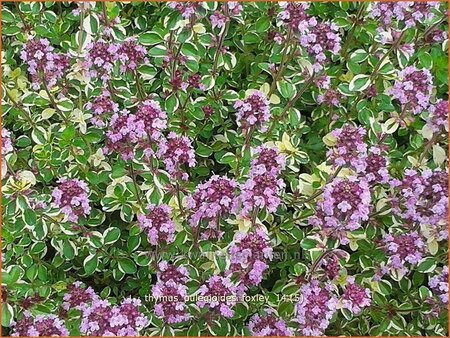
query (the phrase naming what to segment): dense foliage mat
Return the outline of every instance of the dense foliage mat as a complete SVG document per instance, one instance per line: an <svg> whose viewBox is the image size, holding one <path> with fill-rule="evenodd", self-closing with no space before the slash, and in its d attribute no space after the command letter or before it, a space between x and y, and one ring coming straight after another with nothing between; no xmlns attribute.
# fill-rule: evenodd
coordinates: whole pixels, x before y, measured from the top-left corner
<svg viewBox="0 0 450 338"><path fill-rule="evenodd" d="M291 3L143 2L113 3L35 2L2 4L2 300L2 333L24 336L101 335L438 335L447 336L448 276L448 183L448 106L447 3L434 2L362 3L355 2Z"/></svg>

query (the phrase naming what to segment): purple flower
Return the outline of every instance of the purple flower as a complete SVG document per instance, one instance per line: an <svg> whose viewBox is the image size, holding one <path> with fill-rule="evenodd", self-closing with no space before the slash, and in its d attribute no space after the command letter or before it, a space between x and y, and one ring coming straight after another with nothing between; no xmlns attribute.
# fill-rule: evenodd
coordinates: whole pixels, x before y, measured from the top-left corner
<svg viewBox="0 0 450 338"><path fill-rule="evenodd" d="M202 220L206 220L211 223L211 226L215 227L217 222L228 215L235 203L235 191L237 186L237 182L224 176L213 175L207 182L198 185L194 194L187 199L188 209L192 209L193 213L190 218L190 224L194 227L198 226Z"/></svg>
<svg viewBox="0 0 450 338"><path fill-rule="evenodd" d="M309 3L304 2L286 2L280 3L280 7L282 10L278 16L279 20L285 25L291 28L295 31L303 31L305 26L308 25L309 21L311 18L306 12L310 5Z"/></svg>
<svg viewBox="0 0 450 338"><path fill-rule="evenodd" d="M328 158L335 168L341 166L347 166L353 168L358 172L363 172L366 168L367 146L363 139L366 133L365 129L361 127L355 127L349 124L345 124L342 128L332 130L331 135L336 139L336 143L334 149L330 149L327 153Z"/></svg>
<svg viewBox="0 0 450 338"><path fill-rule="evenodd" d="M228 17L221 12L216 10L210 17L212 29L216 27L220 29L220 28L224 27L226 22L230 20L229 17Z"/></svg>
<svg viewBox="0 0 450 338"><path fill-rule="evenodd" d="M251 336L293 336L293 333L291 329L287 327L286 322L278 317L274 309L265 309L263 315L256 314L251 317L248 326Z"/></svg>
<svg viewBox="0 0 450 338"><path fill-rule="evenodd" d="M449 291L448 286L448 266L444 266L441 271L440 274L437 274L431 278L430 279L428 284L434 294L435 295L439 297L439 298L446 307L448 304Z"/></svg>
<svg viewBox="0 0 450 338"><path fill-rule="evenodd" d="M263 93L259 91L255 91L244 100L237 100L234 105L234 108L237 109L237 124L243 129L246 134L248 134L250 129L254 130L256 129L264 133L267 129L266 123L269 121L270 117L269 103L267 99Z"/></svg>
<svg viewBox="0 0 450 338"><path fill-rule="evenodd" d="M91 336L138 336L141 331L148 323L148 319L140 313L139 308L141 304L140 300L136 299L127 298L119 305L112 306L107 300L94 299L89 307L84 308L82 312L82 318L80 326L80 333Z"/></svg>
<svg viewBox="0 0 450 338"><path fill-rule="evenodd" d="M330 254L322 260L322 267L328 279L332 280L336 279L339 275L340 271L340 263L338 257L336 256L338 255Z"/></svg>
<svg viewBox="0 0 450 338"><path fill-rule="evenodd" d="M393 181L400 194L398 199L393 199L399 206L393 209L394 213L411 222L417 222L421 225L432 228L436 233L438 240L448 239L448 233L447 223L448 215L448 173L438 168L433 171L427 168L421 175L416 170L406 170L404 179L401 181Z"/></svg>
<svg viewBox="0 0 450 338"><path fill-rule="evenodd" d="M33 89L37 90L42 82L44 81L50 89L56 85L58 80L62 79L70 66L70 57L66 54L58 54L54 52L54 48L52 47L47 39L32 38L24 45L21 54L21 59L27 64L29 72L32 78L32 83Z"/></svg>
<svg viewBox="0 0 450 338"><path fill-rule="evenodd" d="M439 133L445 131L443 130L448 130L448 106L449 102L445 100L440 99L434 104L430 105L429 109L428 109L430 113L429 117L427 121L427 126L432 129L434 133Z"/></svg>
<svg viewBox="0 0 450 338"><path fill-rule="evenodd" d="M373 183L388 183L390 176L387 168L388 162L388 158L382 155L382 150L378 147L373 147L369 149L368 154L366 158L366 163L365 176L368 182Z"/></svg>
<svg viewBox="0 0 450 338"><path fill-rule="evenodd" d="M5 128L2 127L1 134L1 145L2 157L8 154L9 153L13 152L13 147L11 139L11 132Z"/></svg>
<svg viewBox="0 0 450 338"><path fill-rule="evenodd" d="M324 22L320 23L316 22L315 18L309 19L309 21L301 31L299 39L301 46L305 48L309 56L313 57L315 61L312 68L316 71L322 70L327 58L325 53L329 53L336 55L340 52L341 46L341 38L338 33L338 27L333 23Z"/></svg>
<svg viewBox="0 0 450 338"><path fill-rule="evenodd" d="M47 337L56 336L69 336L69 333L65 326L63 321L54 315L38 315L34 318L32 318L29 312L25 310L24 314L24 318L20 320L12 325L13 329L11 336L26 337L32 337L43 336Z"/></svg>
<svg viewBox="0 0 450 338"><path fill-rule="evenodd" d="M229 249L230 259L230 268L229 273L237 273L240 277L241 285L245 288L260 284L263 278L263 274L269 267L267 264L268 260L272 260L272 248L267 234L260 229L256 229L256 231L245 234L246 233L238 233L235 238Z"/></svg>
<svg viewBox="0 0 450 338"><path fill-rule="evenodd" d="M101 39L93 43L88 44L87 49L87 55L84 62L84 66L89 72L89 77L92 78L100 77L104 83L105 82L110 79L113 68L119 56L118 52L120 47L116 44L110 43Z"/></svg>
<svg viewBox="0 0 450 338"><path fill-rule="evenodd" d="M393 20L395 20L409 28L416 26L418 22L422 23L427 20L431 20L434 16L432 9L439 9L439 3L433 2L417 2L409 1L407 2L375 2L370 10L369 15L372 18L378 19L381 23L380 27L384 28L392 26Z"/></svg>
<svg viewBox="0 0 450 338"><path fill-rule="evenodd" d="M52 193L53 200L56 206L59 207L66 216L70 222L77 222L79 217L84 215L88 215L91 210L88 199L89 189L86 183L77 179L71 179L61 178L58 182L59 186L55 188Z"/></svg>
<svg viewBox="0 0 450 338"><path fill-rule="evenodd" d="M419 70L414 66L409 66L398 73L398 78L395 82L393 87L389 90L389 94L395 99L398 99L403 109L410 109L415 114L420 114L421 112L429 107L431 94L433 89L432 76L428 69Z"/></svg>
<svg viewBox="0 0 450 338"><path fill-rule="evenodd" d="M421 260L425 251L425 244L417 232L410 232L410 233L395 235L387 234L384 238L384 249L389 257L388 270L399 270L404 273L408 271L405 266L405 263L416 264Z"/></svg>
<svg viewBox="0 0 450 338"><path fill-rule="evenodd" d="M148 100L143 102L138 106L134 119L135 130L136 136L140 139L142 148L146 148L150 140L151 141L156 141L160 140L162 136L162 131L166 130L167 124L167 116L166 112L162 110L159 103L153 100Z"/></svg>
<svg viewBox="0 0 450 338"><path fill-rule="evenodd" d="M345 308L352 312L353 314L357 314L361 312L364 307L370 306L371 300L370 290L366 288L366 290L362 287L355 283L354 277L348 277L344 292L342 296L342 300L343 308Z"/></svg>
<svg viewBox="0 0 450 338"><path fill-rule="evenodd" d="M328 89L324 94L320 94L317 98L317 102L320 104L324 104L330 107L339 107L342 96L339 92L333 89Z"/></svg>
<svg viewBox="0 0 450 338"><path fill-rule="evenodd" d="M361 227L361 222L368 219L369 215L371 197L369 187L366 180L353 177L349 177L344 179L336 178L325 186L324 190L323 201L318 201L316 214L309 218L309 224L313 225L321 229L325 236L330 236L341 240L342 244L348 244L347 231L353 231Z"/></svg>
<svg viewBox="0 0 450 338"><path fill-rule="evenodd" d="M148 213L146 215L138 214L138 222L141 230L145 232L148 238L150 244L155 245L169 244L174 241L175 233L175 225L170 217L171 208L164 204L156 206L149 204L147 208Z"/></svg>
<svg viewBox="0 0 450 338"><path fill-rule="evenodd" d="M213 312L226 318L230 318L234 316L233 306L236 304L239 296L237 286L231 282L230 278L216 275L212 276L200 287L197 298L197 306L201 308L208 307L209 311Z"/></svg>
<svg viewBox="0 0 450 338"><path fill-rule="evenodd" d="M150 62L146 56L147 52L146 48L138 44L136 38L132 37L133 38L129 38L120 45L117 52L121 64L120 69L121 73L125 73L128 71L135 72L139 66L143 64L147 64Z"/></svg>
<svg viewBox="0 0 450 338"><path fill-rule="evenodd" d="M280 175L285 166L285 159L284 155L279 153L278 149L266 146L260 146L253 151L256 156L251 163L250 175L259 175L264 173L268 173L272 175L276 176Z"/></svg>
<svg viewBox="0 0 450 338"><path fill-rule="evenodd" d="M428 32L425 36L425 41L428 43L438 43L443 41L447 39L448 37L448 33L438 28L435 28Z"/></svg>
<svg viewBox="0 0 450 338"><path fill-rule="evenodd" d="M193 16L195 15L196 11L198 11L199 7L201 6L202 2L179 2L171 1L173 2L168 2L168 6L173 9L175 9L180 12L180 13L184 19L189 19Z"/></svg>
<svg viewBox="0 0 450 338"><path fill-rule="evenodd" d="M174 132L170 132L167 139L161 139L157 155L160 158L162 158L168 172L175 179L180 179L187 180L188 176L181 168L184 165L191 167L196 165L195 154L190 139L185 136L177 136Z"/></svg>
<svg viewBox="0 0 450 338"><path fill-rule="evenodd" d="M136 131L138 131L135 125L135 116L131 114L126 110L113 114L110 121L108 130L106 133L106 140L104 149L104 153L118 152L124 161L134 159L135 146L139 140Z"/></svg>
<svg viewBox="0 0 450 338"><path fill-rule="evenodd" d="M285 185L282 179L277 179L277 177L267 172L262 174L249 177L245 183L241 185L241 193L238 199L242 207L241 214L245 217L249 216L254 210L258 209L267 208L269 213L275 212L281 202L280 195L281 190L283 189Z"/></svg>
<svg viewBox="0 0 450 338"><path fill-rule="evenodd" d="M91 123L100 128L106 126L106 121L111 114L119 112L119 105L112 100L110 94L107 90L104 90L101 95L95 98L93 102L88 102L85 106L86 109L91 111L93 115L91 119Z"/></svg>
<svg viewBox="0 0 450 338"><path fill-rule="evenodd" d="M247 217L252 213L262 208L266 208L270 212L275 212L281 202L280 194L285 185L282 179L276 178L284 168L285 162L284 157L278 153L276 149L263 146L255 149L256 158L252 160L248 178L246 182L240 186L241 192L238 199L235 210L240 204L242 216Z"/></svg>
<svg viewBox="0 0 450 338"><path fill-rule="evenodd" d="M185 303L185 298L187 295L187 288L186 284L189 276L187 269L170 264L165 261L159 262L157 276L158 280L152 289L152 295L155 300L155 305L154 310L156 315L167 323L172 324L178 323L189 320L190 316L187 311L187 307Z"/></svg>
<svg viewBox="0 0 450 338"><path fill-rule="evenodd" d="M301 287L301 300L296 305L297 321L302 334L306 336L319 336L323 335L325 330L328 326L331 318L336 311L337 299L333 292L333 288L331 284L325 284L325 287L320 286L319 281L315 279Z"/></svg>
<svg viewBox="0 0 450 338"><path fill-rule="evenodd" d="M77 309L82 310L86 308L93 300L98 298L94 291L91 287L86 288L82 287L82 282L75 282L67 287L68 292L64 295L63 299L64 301L62 305L63 309L67 311L71 309Z"/></svg>

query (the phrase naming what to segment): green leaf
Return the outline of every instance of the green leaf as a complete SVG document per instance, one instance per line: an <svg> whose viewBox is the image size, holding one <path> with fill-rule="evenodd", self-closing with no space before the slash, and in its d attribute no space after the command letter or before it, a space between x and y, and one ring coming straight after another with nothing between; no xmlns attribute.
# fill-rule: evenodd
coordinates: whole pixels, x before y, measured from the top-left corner
<svg viewBox="0 0 450 338"><path fill-rule="evenodd" d="M121 233L120 229L116 227L113 227L106 229L103 235L104 244L106 245L109 245L114 243L118 240L119 240Z"/></svg>
<svg viewBox="0 0 450 338"><path fill-rule="evenodd" d="M132 274L136 273L137 269L136 265L131 259L127 258L120 258L118 261L118 266L120 271L125 274Z"/></svg>
<svg viewBox="0 0 450 338"><path fill-rule="evenodd" d="M351 81L349 85L349 90L352 91L362 91L366 89L370 86L371 82L370 80L370 76L368 75L358 74L360 75L356 75Z"/></svg>
<svg viewBox="0 0 450 338"><path fill-rule="evenodd" d="M163 42L163 38L157 33L155 32L148 32L141 34L138 39L139 43L140 43L143 45L153 45L158 44Z"/></svg>
<svg viewBox="0 0 450 338"><path fill-rule="evenodd" d="M83 266L87 276L93 274L96 269L98 265L98 258L97 254L91 254L85 258L83 262Z"/></svg>

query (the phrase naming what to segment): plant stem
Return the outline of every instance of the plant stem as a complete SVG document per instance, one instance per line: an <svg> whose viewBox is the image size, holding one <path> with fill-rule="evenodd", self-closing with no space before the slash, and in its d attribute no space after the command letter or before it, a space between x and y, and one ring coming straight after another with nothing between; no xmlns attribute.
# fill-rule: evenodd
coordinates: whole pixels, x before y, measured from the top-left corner
<svg viewBox="0 0 450 338"><path fill-rule="evenodd" d="M140 194L140 190L137 183L136 178L135 172L133 167L133 163L131 162L129 162L130 173L132 177L133 184L136 191L136 195L138 202L138 203L142 209L144 207L142 202Z"/></svg>
<svg viewBox="0 0 450 338"><path fill-rule="evenodd" d="M294 106L294 105L297 101L303 94L315 78L315 74L313 73L304 84L300 90L298 92L293 99L288 102L280 116L276 117L274 117L270 127L267 132L267 136L269 137L271 136L277 122L283 121L289 109Z"/></svg>
<svg viewBox="0 0 450 338"><path fill-rule="evenodd" d="M289 45L290 45L290 41L292 33L292 29L290 26L288 32L285 42L281 58L280 66L274 77L269 91L267 95L270 100L271 95L275 92L277 82L279 81L285 69L286 58ZM296 43L295 45L294 43L293 50L295 50Z"/></svg>
<svg viewBox="0 0 450 338"><path fill-rule="evenodd" d="M311 268L307 278L308 282L310 281L313 275L321 262L327 256L333 251L331 250L325 250L318 258L314 263Z"/></svg>
<svg viewBox="0 0 450 338"><path fill-rule="evenodd" d="M14 100L12 96L6 88L5 87L5 91L9 99L16 108L22 113L23 117L27 120L29 124L33 127L35 126L35 124L31 117L31 114L24 109L21 105Z"/></svg>

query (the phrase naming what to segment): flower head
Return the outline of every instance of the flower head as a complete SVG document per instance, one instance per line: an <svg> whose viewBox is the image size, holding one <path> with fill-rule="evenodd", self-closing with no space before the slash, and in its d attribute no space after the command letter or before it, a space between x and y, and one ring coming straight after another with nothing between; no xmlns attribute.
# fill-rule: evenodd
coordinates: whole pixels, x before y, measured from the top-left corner
<svg viewBox="0 0 450 338"><path fill-rule="evenodd" d="M278 317L273 309L265 309L264 314L256 314L251 317L248 326L250 332L252 336L293 336L292 329L288 328L286 322L282 319Z"/></svg>
<svg viewBox="0 0 450 338"><path fill-rule="evenodd" d="M69 336L69 333L65 326L63 321L54 315L38 315L34 318L32 318L29 312L25 310L24 314L24 318L20 320L13 324L13 332L10 336L27 337L33 337L42 336L46 337L55 336Z"/></svg>
<svg viewBox="0 0 450 338"><path fill-rule="evenodd" d="M337 299L333 293L331 284L326 284L323 288L320 284L318 280L313 279L312 281L302 286L300 291L302 298L296 305L297 322L299 323L301 333L306 336L322 336L329 323L331 318L336 311Z"/></svg>
<svg viewBox="0 0 450 338"><path fill-rule="evenodd" d="M321 229L325 235L340 239L343 244L348 244L347 231L352 231L361 227L361 222L368 219L369 215L371 197L369 187L366 180L353 177L349 177L344 179L338 178L327 184L324 189L323 201L318 201L316 214L309 218L309 223Z"/></svg>
<svg viewBox="0 0 450 338"><path fill-rule="evenodd" d="M234 105L234 108L237 109L237 123L247 134L250 128L256 129L262 132L267 130L266 124L270 118L269 102L268 101L263 93L259 91L255 91L244 100L237 100Z"/></svg>
<svg viewBox="0 0 450 338"><path fill-rule="evenodd" d="M52 193L53 200L56 206L60 208L62 212L66 215L69 221L73 222L77 222L80 216L89 214L91 210L88 199L89 189L86 183L77 179L71 179L61 178L58 182L59 186L55 188Z"/></svg>
<svg viewBox="0 0 450 338"><path fill-rule="evenodd" d="M156 206L149 204L147 208L148 213L145 215L138 215L138 222L141 229L143 231L146 233L150 244L155 245L169 244L174 241L175 233L175 225L170 217L171 208L164 204Z"/></svg>
<svg viewBox="0 0 450 338"><path fill-rule="evenodd" d="M268 268L267 262L272 259L272 247L270 244L268 236L262 230L258 229L255 232L243 233L238 234L229 249L230 259L230 273L236 273L240 276L241 284L246 287L260 284L263 278L263 274Z"/></svg>
<svg viewBox="0 0 450 338"><path fill-rule="evenodd" d="M346 285L345 290L342 296L342 301L343 307L349 310L354 314L360 313L364 307L370 306L371 302L371 297L369 289L365 289L362 287L355 283L354 277L348 277Z"/></svg>
<svg viewBox="0 0 450 338"><path fill-rule="evenodd" d="M414 66L409 66L398 73L398 78L395 82L393 87L389 90L389 94L395 99L399 101L403 109L409 109L415 114L420 114L421 112L429 107L433 87L432 80L432 76L428 69L419 70Z"/></svg>

